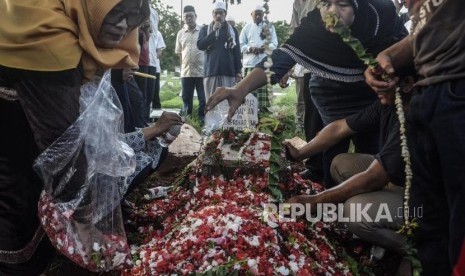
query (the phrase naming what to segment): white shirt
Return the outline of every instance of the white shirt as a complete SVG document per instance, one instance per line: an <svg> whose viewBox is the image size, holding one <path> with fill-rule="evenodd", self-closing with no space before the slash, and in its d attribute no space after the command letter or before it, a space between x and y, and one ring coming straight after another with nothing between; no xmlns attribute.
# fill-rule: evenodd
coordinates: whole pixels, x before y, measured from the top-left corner
<svg viewBox="0 0 465 276"><path fill-rule="evenodd" d="M204 77L204 51L199 50L197 46L197 42L201 26L197 25L194 30L190 31L187 26L183 27L177 34L175 50L175 54L181 54L182 59L181 60L181 77Z"/></svg>
<svg viewBox="0 0 465 276"><path fill-rule="evenodd" d="M251 47L260 47L264 45L265 41L260 37L263 27L264 23L263 22L258 25L254 23L248 23L242 30L239 38L240 42L241 51L243 54L243 68L249 68L253 67L263 59L266 55L266 53L261 53L257 55L249 52ZM278 47L278 41L276 33L274 26L271 25L271 41L268 46L272 51Z"/></svg>
<svg viewBox="0 0 465 276"><path fill-rule="evenodd" d="M161 72L160 64L160 60L157 56L157 50L159 49L163 49L166 47L162 34L157 30L152 32L149 41L149 59L150 57L149 66L157 67L156 68L156 72L159 73Z"/></svg>

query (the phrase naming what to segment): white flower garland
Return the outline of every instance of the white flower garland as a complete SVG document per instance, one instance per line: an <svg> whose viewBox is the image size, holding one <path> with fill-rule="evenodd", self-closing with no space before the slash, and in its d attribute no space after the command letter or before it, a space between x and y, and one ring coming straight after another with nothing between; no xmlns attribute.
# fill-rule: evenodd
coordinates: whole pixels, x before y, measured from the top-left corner
<svg viewBox="0 0 465 276"><path fill-rule="evenodd" d="M264 66L267 80L266 88L268 93L268 98L270 102L272 101L273 97L273 91L271 83L271 75L273 74L270 69L273 64L271 57L272 51L269 46L272 40L271 31L271 25L269 22L268 18L269 10L269 6L268 4L269 0L262 0L265 2L263 6L264 10L265 8L264 15L265 13L264 20L263 33L266 35L264 41L265 41L264 46L265 52L267 56L266 62L264 62Z"/></svg>
<svg viewBox="0 0 465 276"><path fill-rule="evenodd" d="M404 215L404 225L402 230L406 231L407 236L412 234L412 227L411 222L409 219L409 202L410 196L411 182L413 175L411 167L411 157L408 146L407 142L405 120L405 116L402 99L400 94L402 90L397 86L395 94L395 99L396 113L398 117L400 129L401 151L401 155L405 163L405 176L404 207L403 211Z"/></svg>

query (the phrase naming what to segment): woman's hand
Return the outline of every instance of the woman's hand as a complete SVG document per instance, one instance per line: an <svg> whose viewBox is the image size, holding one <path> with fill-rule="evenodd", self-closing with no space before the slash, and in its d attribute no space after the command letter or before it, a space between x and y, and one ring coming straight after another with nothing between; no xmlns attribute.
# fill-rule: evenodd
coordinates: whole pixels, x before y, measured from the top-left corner
<svg viewBox="0 0 465 276"><path fill-rule="evenodd" d="M156 123L150 126L143 129L145 140L149 140L155 137L159 137L167 131L168 131L171 126L176 125L181 125L184 123L181 117L177 113L169 112L163 112L160 118L158 119Z"/></svg>
<svg viewBox="0 0 465 276"><path fill-rule="evenodd" d="M229 105L229 110L227 119L230 121L238 107L241 105L245 97L246 96L240 96L244 94L240 93L237 88L233 87L218 87L212 95L208 100L206 107L207 112L211 110L218 104L224 100L227 100Z"/></svg>
<svg viewBox="0 0 465 276"><path fill-rule="evenodd" d="M131 68L127 67L123 69L122 70L122 78L123 82L126 82L130 80L134 77L134 72L138 70L138 68L137 67Z"/></svg>

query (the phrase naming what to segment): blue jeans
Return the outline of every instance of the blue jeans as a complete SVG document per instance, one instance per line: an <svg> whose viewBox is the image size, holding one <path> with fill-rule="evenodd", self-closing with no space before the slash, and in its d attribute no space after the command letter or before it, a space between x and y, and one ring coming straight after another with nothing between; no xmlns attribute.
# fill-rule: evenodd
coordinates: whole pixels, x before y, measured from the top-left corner
<svg viewBox="0 0 465 276"><path fill-rule="evenodd" d="M413 181L412 185L410 203L411 208L423 206L423 215L419 220L420 227L415 235L419 258L422 263L424 275L450 275L451 269L457 261L465 233L465 171L464 167L465 153L465 78L416 89L411 100L408 121L409 144L412 158Z"/></svg>
<svg viewBox="0 0 465 276"><path fill-rule="evenodd" d="M199 105L198 113L199 119L203 122L204 118L205 108L205 97L204 86L202 77L187 77L181 78L182 88L182 97L183 101L182 114L192 115L193 109L193 105L194 89L196 89L198 97Z"/></svg>

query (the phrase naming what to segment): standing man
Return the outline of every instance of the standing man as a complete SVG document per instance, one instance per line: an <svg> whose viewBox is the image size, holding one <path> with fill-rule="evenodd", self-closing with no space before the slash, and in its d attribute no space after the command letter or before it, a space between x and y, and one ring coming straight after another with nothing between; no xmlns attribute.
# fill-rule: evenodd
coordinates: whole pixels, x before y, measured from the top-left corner
<svg viewBox="0 0 465 276"><path fill-rule="evenodd" d="M157 66L159 67L158 55L161 55L161 49L158 50L159 47L164 47L163 40L158 42L158 25L159 19L158 14L154 8L150 6L150 19L147 23L147 28L145 32L142 32L142 35L139 39L141 46L141 52L139 62L139 71L151 75L158 77L155 79L135 76L138 85L144 96L144 103L141 112L142 112L145 123L151 123L150 113L152 102L157 94L155 105L159 106L159 72Z"/></svg>
<svg viewBox="0 0 465 276"><path fill-rule="evenodd" d="M230 15L226 17L226 21L233 27L237 27L236 26L235 18Z"/></svg>
<svg viewBox="0 0 465 276"><path fill-rule="evenodd" d="M156 67L155 75L157 78L154 85L154 90L152 100L152 109L161 109L160 95L160 76L161 68L160 59L163 51L166 47L163 37L160 31L158 30L154 30L149 41L150 56L150 67Z"/></svg>
<svg viewBox="0 0 465 276"><path fill-rule="evenodd" d="M244 76L246 76L255 66L258 63L266 56L265 49L266 38L264 34L264 28L267 24L263 22L264 13L264 9L262 5L257 5L251 14L253 21L252 23L248 23L242 30L240 36L240 45L243 56ZM257 97L259 104L259 108L261 112L267 112L270 105L269 93L266 85L252 92ZM268 44L269 49L272 50L277 49L278 43L276 32L274 26L269 25L271 39Z"/></svg>
<svg viewBox="0 0 465 276"><path fill-rule="evenodd" d="M423 268L423 275L450 275L454 266L458 264L460 249L465 239L465 171L463 167L465 152L465 62L465 22L463 18L465 2L460 0L435 1L419 0L415 1L409 0L407 3L412 20L412 31L408 37L378 54L377 61L386 74L393 76L407 66L415 66L419 79L415 84L407 118L408 122L409 147L412 158L413 179L410 194L409 208L423 206L422 216L418 218L419 226L414 236L419 259ZM394 87L399 78L393 78L386 81L381 79L379 74L368 68L365 73L367 83L380 95L387 93ZM410 216L416 216L411 211Z"/></svg>
<svg viewBox="0 0 465 276"><path fill-rule="evenodd" d="M209 25L204 25L200 31L197 46L199 50L205 51L204 75L205 97L207 101L217 87L228 87L233 86L242 79L241 69L242 70L240 47L239 49L239 36L237 30L225 21L227 12L225 2L216 1L212 12L213 20Z"/></svg>
<svg viewBox="0 0 465 276"><path fill-rule="evenodd" d="M151 98L149 96L153 87L151 80L147 78L143 77L135 76L133 81L132 77L128 82L130 89L130 97L132 100L137 93L141 96L135 101L131 101L133 111L136 113L138 118L140 118L141 125L137 125L137 127L143 127L149 122L150 104ZM149 53L150 53L148 41L150 37L150 33L152 32L150 21L151 20L147 20L139 29L139 44L140 48L139 61L138 65L139 65L138 71L143 73L150 74L149 67Z"/></svg>
<svg viewBox="0 0 465 276"><path fill-rule="evenodd" d="M177 34L175 52L180 56L182 92L183 106L181 111L183 115L192 115L193 109L193 103L194 89L196 89L199 102L198 117L202 126L204 121L205 95L203 82L204 66L204 53L197 48L197 42L201 26L196 24L197 16L194 7L189 5L184 7L183 14L183 18L185 25Z"/></svg>

